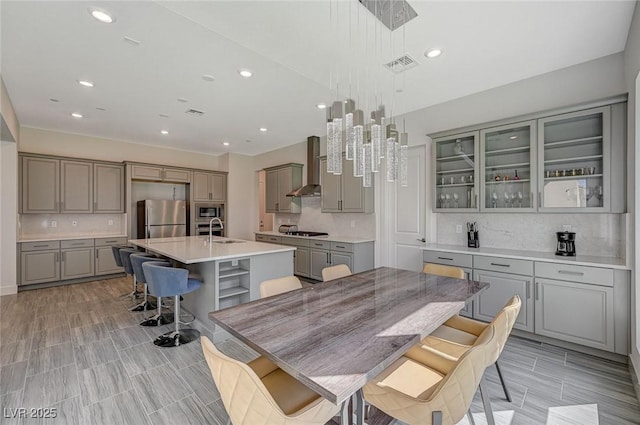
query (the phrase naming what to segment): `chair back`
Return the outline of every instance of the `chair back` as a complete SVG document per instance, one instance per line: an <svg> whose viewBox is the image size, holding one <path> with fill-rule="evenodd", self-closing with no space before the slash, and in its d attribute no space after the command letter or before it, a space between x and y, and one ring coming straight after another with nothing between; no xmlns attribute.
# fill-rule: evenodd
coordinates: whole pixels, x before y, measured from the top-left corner
<svg viewBox="0 0 640 425"><path fill-rule="evenodd" d="M491 323L495 328L496 337L494 338L495 346L492 356L492 363L497 361L511 332L521 308L521 300L518 295L514 295L505 305L499 313L494 318Z"/></svg>
<svg viewBox="0 0 640 425"><path fill-rule="evenodd" d="M350 276L352 273L349 267L345 264L339 264L339 265L328 267L323 268L322 272L323 282L338 279L343 277Z"/></svg>
<svg viewBox="0 0 640 425"><path fill-rule="evenodd" d="M148 289L150 294L157 297L166 297L180 295L189 292L188 287L188 276L189 272L187 269L171 267L168 262L154 261L151 261L142 263L142 268L147 281Z"/></svg>
<svg viewBox="0 0 640 425"><path fill-rule="evenodd" d="M428 263L423 266L422 272L424 273L454 278L463 279L465 278L465 274L464 270L458 267L436 264L432 263Z"/></svg>
<svg viewBox="0 0 640 425"><path fill-rule="evenodd" d="M264 281L260 283L260 294L261 298L272 296L302 288L300 281L297 277L293 276L285 276L287 277L278 278Z"/></svg>
<svg viewBox="0 0 640 425"><path fill-rule="evenodd" d="M131 247L127 245L113 245L115 246L111 246L112 250L112 252L115 262L118 267L123 267L122 259L120 253L120 249L130 249Z"/></svg>
<svg viewBox="0 0 640 425"><path fill-rule="evenodd" d="M158 262L162 261L168 264L169 266L169 262L158 258L151 254L145 253L135 253L130 256L131 265L135 276L138 283L147 283L142 266L143 263L151 261Z"/></svg>
<svg viewBox="0 0 640 425"><path fill-rule="evenodd" d="M120 248L119 252L122 264L126 274L133 275L134 273L130 258L131 255L140 252L133 248Z"/></svg>

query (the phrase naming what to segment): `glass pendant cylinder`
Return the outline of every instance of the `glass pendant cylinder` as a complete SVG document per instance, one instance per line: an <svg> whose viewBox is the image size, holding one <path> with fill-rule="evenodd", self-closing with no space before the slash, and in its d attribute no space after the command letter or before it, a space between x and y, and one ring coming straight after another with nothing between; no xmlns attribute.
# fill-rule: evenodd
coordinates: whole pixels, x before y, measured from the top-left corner
<svg viewBox="0 0 640 425"><path fill-rule="evenodd" d="M353 160L354 158L355 139L354 128L354 124L353 122L354 118L355 102L351 99L345 100L345 117L344 121L345 131L345 156L347 160Z"/></svg>
<svg viewBox="0 0 640 425"><path fill-rule="evenodd" d="M356 110L354 113L354 142L353 173L354 177L363 177L363 160L364 128L364 115L362 110Z"/></svg>
<svg viewBox="0 0 640 425"><path fill-rule="evenodd" d="M372 163L374 162L372 156L372 144L370 143L363 144L362 153L364 159L363 168L363 187L371 187L372 183Z"/></svg>
<svg viewBox="0 0 640 425"><path fill-rule="evenodd" d="M408 133L401 133L399 146L400 150L399 161L399 175L400 183L402 187L408 187Z"/></svg>
<svg viewBox="0 0 640 425"><path fill-rule="evenodd" d="M372 124L371 129L371 145L373 162L372 163L372 172L378 172L380 163L382 138L382 130L381 125L376 124Z"/></svg>
<svg viewBox="0 0 640 425"><path fill-rule="evenodd" d="M397 175L397 167L396 146L397 144L395 136L387 139L386 165L387 171L387 182L395 182Z"/></svg>
<svg viewBox="0 0 640 425"><path fill-rule="evenodd" d="M333 173L334 169L333 152L334 141L333 143L334 133L334 124L333 121L327 122L327 162L326 160L327 168L327 173Z"/></svg>
<svg viewBox="0 0 640 425"><path fill-rule="evenodd" d="M342 151L343 129L343 101L335 101L332 106L332 113L334 128L332 154L332 173L336 175L342 174ZM329 162L329 158L327 158L327 162Z"/></svg>

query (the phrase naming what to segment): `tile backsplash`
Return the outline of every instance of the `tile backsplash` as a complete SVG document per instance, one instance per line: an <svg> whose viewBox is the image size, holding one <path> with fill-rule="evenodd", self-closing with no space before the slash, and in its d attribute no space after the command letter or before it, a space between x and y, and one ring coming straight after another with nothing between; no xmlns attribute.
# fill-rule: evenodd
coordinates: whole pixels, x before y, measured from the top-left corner
<svg viewBox="0 0 640 425"><path fill-rule="evenodd" d="M321 197L302 197L302 210L300 214L290 214L280 213L275 215L274 227L274 231L277 231L280 224L296 224L300 230L326 232L332 235L336 235L348 237L354 237L375 238L375 214L355 213L321 213Z"/></svg>
<svg viewBox="0 0 640 425"><path fill-rule="evenodd" d="M68 237L76 235L81 238L87 237L126 234L126 214L20 214L18 221L18 239L34 239L42 237ZM55 227L52 226L55 221Z"/></svg>
<svg viewBox="0 0 640 425"><path fill-rule="evenodd" d="M576 233L576 249L578 254L608 257L625 258L626 240L626 214L454 214L441 214L437 215L437 244L466 245L467 240L465 223L476 221L479 228L479 240L482 247L549 252L556 252L556 232L563 231L563 225L571 225L571 231ZM462 225L463 233L456 233L456 225Z"/></svg>

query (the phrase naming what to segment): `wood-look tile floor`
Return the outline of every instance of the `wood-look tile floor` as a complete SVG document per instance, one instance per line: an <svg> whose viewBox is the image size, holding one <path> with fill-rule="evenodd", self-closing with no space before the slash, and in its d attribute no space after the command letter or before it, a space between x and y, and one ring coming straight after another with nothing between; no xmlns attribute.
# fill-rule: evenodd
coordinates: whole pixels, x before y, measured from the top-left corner
<svg viewBox="0 0 640 425"><path fill-rule="evenodd" d="M118 296L131 290L129 279L121 278L22 292L16 295L0 297L0 424L155 425L226 424L227 416L198 343L172 348L158 348L150 341L171 327L144 328L137 325L142 318L153 313L132 313L128 311L133 301ZM495 368L488 369L487 377L497 424L502 425L613 425L640 424L640 411L627 366L528 340L511 337L501 357L501 364L513 398L512 404L505 401ZM257 353L232 338L217 345L225 354L249 362ZM55 419L12 418L12 412L19 408L56 408ZM477 394L471 408L477 425L486 424ZM367 422L371 425L399 423L375 411ZM211 337L210 330L200 325L201 334ZM459 425L467 425L466 418Z"/></svg>

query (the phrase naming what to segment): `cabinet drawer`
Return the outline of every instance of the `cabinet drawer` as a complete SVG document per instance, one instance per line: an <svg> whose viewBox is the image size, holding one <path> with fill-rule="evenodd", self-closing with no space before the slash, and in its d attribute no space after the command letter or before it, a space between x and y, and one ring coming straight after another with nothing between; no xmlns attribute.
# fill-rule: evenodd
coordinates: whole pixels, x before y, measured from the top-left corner
<svg viewBox="0 0 640 425"><path fill-rule="evenodd" d="M281 239L281 243L286 245L304 247L308 247L310 241L307 239L296 238L282 237Z"/></svg>
<svg viewBox="0 0 640 425"><path fill-rule="evenodd" d="M271 243L280 243L281 239L281 238L277 236L273 236L267 235L265 241Z"/></svg>
<svg viewBox="0 0 640 425"><path fill-rule="evenodd" d="M120 245L124 245L128 242L126 237L114 237L112 238L105 238L95 239L95 246L98 247L107 246Z"/></svg>
<svg viewBox="0 0 640 425"><path fill-rule="evenodd" d="M331 244L333 244L329 241L310 240L309 246L312 248L330 250L331 248Z"/></svg>
<svg viewBox="0 0 640 425"><path fill-rule="evenodd" d="M255 236L255 240L258 241L267 241L267 236L265 235L260 234L256 234Z"/></svg>
<svg viewBox="0 0 640 425"><path fill-rule="evenodd" d="M355 251L353 249L353 244L351 243L335 242L331 242L331 249L334 251L351 252Z"/></svg>
<svg viewBox="0 0 640 425"><path fill-rule="evenodd" d="M472 255L468 254L463 254L446 252L430 251L423 251L423 261L428 263L432 263L456 266L463 267L472 268Z"/></svg>
<svg viewBox="0 0 640 425"><path fill-rule="evenodd" d="M492 257L480 256L476 255L474 258L474 269L503 272L532 276L533 274L533 261Z"/></svg>
<svg viewBox="0 0 640 425"><path fill-rule="evenodd" d="M536 262L535 267L536 277L542 277L560 280L579 282L612 287L614 279L613 269L608 269L602 268L553 263L540 262Z"/></svg>
<svg viewBox="0 0 640 425"><path fill-rule="evenodd" d="M92 239L80 239L78 240L67 240L61 241L61 248L72 248L93 247L94 245L94 240Z"/></svg>
<svg viewBox="0 0 640 425"><path fill-rule="evenodd" d="M164 181L181 182L187 182L187 183L191 181L191 174L189 170L174 169L164 168L162 176Z"/></svg>
<svg viewBox="0 0 640 425"><path fill-rule="evenodd" d="M21 243L21 252L32 251L42 250L55 249L60 249L60 241L43 241L41 242L25 242Z"/></svg>

